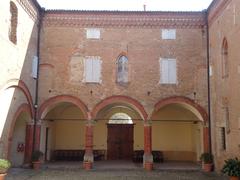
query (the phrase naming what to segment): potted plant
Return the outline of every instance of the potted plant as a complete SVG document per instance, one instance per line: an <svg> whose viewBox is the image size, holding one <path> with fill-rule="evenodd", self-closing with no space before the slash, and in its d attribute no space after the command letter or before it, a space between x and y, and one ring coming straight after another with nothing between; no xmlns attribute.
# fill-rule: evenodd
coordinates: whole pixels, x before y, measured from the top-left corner
<svg viewBox="0 0 240 180"><path fill-rule="evenodd" d="M210 153L203 153L200 158L200 159L202 162L202 167L205 172L211 172L213 167L213 155Z"/></svg>
<svg viewBox="0 0 240 180"><path fill-rule="evenodd" d="M0 180L4 180L5 177L7 173L7 170L10 168L11 164L8 160L2 159L0 159Z"/></svg>
<svg viewBox="0 0 240 180"><path fill-rule="evenodd" d="M237 158L233 158L235 159L230 158L230 159L225 160L225 163L221 171L223 172L221 173L228 174L226 175L230 176L230 180L239 180L240 174L240 160Z"/></svg>
<svg viewBox="0 0 240 180"><path fill-rule="evenodd" d="M43 156L43 152L42 152L38 150L37 150L33 152L32 157L32 161L33 169L37 170L40 169L41 164L41 160Z"/></svg>

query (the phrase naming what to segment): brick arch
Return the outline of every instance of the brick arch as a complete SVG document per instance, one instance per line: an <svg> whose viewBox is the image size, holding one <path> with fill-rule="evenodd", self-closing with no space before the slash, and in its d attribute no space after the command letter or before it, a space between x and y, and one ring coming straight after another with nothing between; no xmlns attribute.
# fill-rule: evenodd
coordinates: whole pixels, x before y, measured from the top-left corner
<svg viewBox="0 0 240 180"><path fill-rule="evenodd" d="M105 99L99 102L94 108L92 112L92 117L95 118L96 118L97 114L105 107L108 105L116 103L122 103L127 104L134 108L140 114L144 120L147 120L148 116L148 115L144 108L142 104L136 100L132 98L131 97L118 95L119 96L112 96Z"/></svg>
<svg viewBox="0 0 240 180"><path fill-rule="evenodd" d="M40 108L39 106L38 114L38 118L41 118L42 115L45 110L49 107L57 105L59 103L63 102L67 102L71 103L75 105L81 110L83 114L86 119L88 118L88 109L86 105L79 99L76 97L69 95L60 95L58 96L52 97L47 100L41 104Z"/></svg>
<svg viewBox="0 0 240 180"><path fill-rule="evenodd" d="M172 97L169 97L161 100L156 103L154 107L154 112L153 110L152 115L158 111L163 107L167 105L174 104L186 104L192 107L201 115L203 120L205 123L208 122L208 115L204 108L200 106L200 105L196 103L191 99L186 97L180 96L176 96Z"/></svg>
<svg viewBox="0 0 240 180"><path fill-rule="evenodd" d="M34 112L34 109L32 97L30 92L27 86L22 80L16 79L12 79L8 80L5 84L4 87L1 87L1 90L5 90L11 88L17 88L23 92L25 96L30 107L31 112L31 116L33 116Z"/></svg>
<svg viewBox="0 0 240 180"><path fill-rule="evenodd" d="M159 101L155 104L154 109L151 115L151 117L158 111L162 108L167 105L174 104L186 104L192 107L201 115L204 122L203 131L203 142L204 152L209 152L210 143L209 139L210 140L209 130L208 123L208 115L205 109L198 104L193 101L192 99L182 96L173 96L175 97L170 97L163 99Z"/></svg>
<svg viewBox="0 0 240 180"><path fill-rule="evenodd" d="M11 146L12 138L15 125L18 118L21 114L25 112L29 114L31 119L33 119L33 114L32 116L31 110L29 105L30 104L25 103L21 104L15 113L13 117L12 121L10 125L10 128L7 134L8 134L8 139L7 152L7 156L9 160Z"/></svg>

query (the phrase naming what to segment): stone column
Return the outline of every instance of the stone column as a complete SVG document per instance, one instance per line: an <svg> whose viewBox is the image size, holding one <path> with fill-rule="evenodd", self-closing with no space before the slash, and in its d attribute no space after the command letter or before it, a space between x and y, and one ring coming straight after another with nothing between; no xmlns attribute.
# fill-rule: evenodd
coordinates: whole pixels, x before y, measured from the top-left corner
<svg viewBox="0 0 240 180"><path fill-rule="evenodd" d="M31 160L33 148L33 144L34 128L34 123L32 122L26 125L25 147L25 152L24 163L29 164L27 163L31 163ZM34 148L35 150L39 150L40 148L40 139L41 131L41 127L40 123L38 123L36 124L35 141Z"/></svg>
<svg viewBox="0 0 240 180"><path fill-rule="evenodd" d="M85 132L85 148L84 161L83 163L84 169L88 170L92 169L94 159L93 156L93 123L92 118L90 113L88 113L88 118L85 129L86 129Z"/></svg>
<svg viewBox="0 0 240 180"><path fill-rule="evenodd" d="M144 150L143 165L145 169L151 171L153 168L153 164L152 147L152 126L150 122L151 121L145 121L144 124Z"/></svg>

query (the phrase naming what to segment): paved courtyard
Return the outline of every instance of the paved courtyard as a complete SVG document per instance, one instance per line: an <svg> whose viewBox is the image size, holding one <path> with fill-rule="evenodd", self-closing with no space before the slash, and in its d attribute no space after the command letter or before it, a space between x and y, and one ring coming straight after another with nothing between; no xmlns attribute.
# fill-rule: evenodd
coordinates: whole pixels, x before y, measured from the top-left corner
<svg viewBox="0 0 240 180"><path fill-rule="evenodd" d="M214 173L204 173L200 171L181 171L171 170L173 171L167 170L155 170L151 172L148 172L144 170L133 169L131 170L95 170L87 171L80 169L81 170L71 169L44 169L37 171L30 169L26 169L16 168L10 170L7 176L6 180L141 180L145 179L152 180L160 180L158 179L167 180L223 180L227 180L227 177L220 176Z"/></svg>

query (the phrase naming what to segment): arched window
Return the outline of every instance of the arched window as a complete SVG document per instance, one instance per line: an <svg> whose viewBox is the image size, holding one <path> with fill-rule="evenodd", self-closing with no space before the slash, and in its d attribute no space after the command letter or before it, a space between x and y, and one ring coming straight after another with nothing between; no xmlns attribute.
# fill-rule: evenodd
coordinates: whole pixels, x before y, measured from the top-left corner
<svg viewBox="0 0 240 180"><path fill-rule="evenodd" d="M125 56L123 55L119 57L117 63L117 82L120 83L127 83L128 81L128 58Z"/></svg>
<svg viewBox="0 0 240 180"><path fill-rule="evenodd" d="M17 32L18 16L18 10L16 5L11 0L10 5L10 15L11 15L10 19L9 34L9 40L15 44L17 43Z"/></svg>
<svg viewBox="0 0 240 180"><path fill-rule="evenodd" d="M130 116L125 113L114 113L116 114L112 115L108 123L111 124L133 124L133 122Z"/></svg>
<svg viewBox="0 0 240 180"><path fill-rule="evenodd" d="M228 77L229 72L228 65L228 44L226 38L224 38L222 45L222 77L224 78Z"/></svg>

